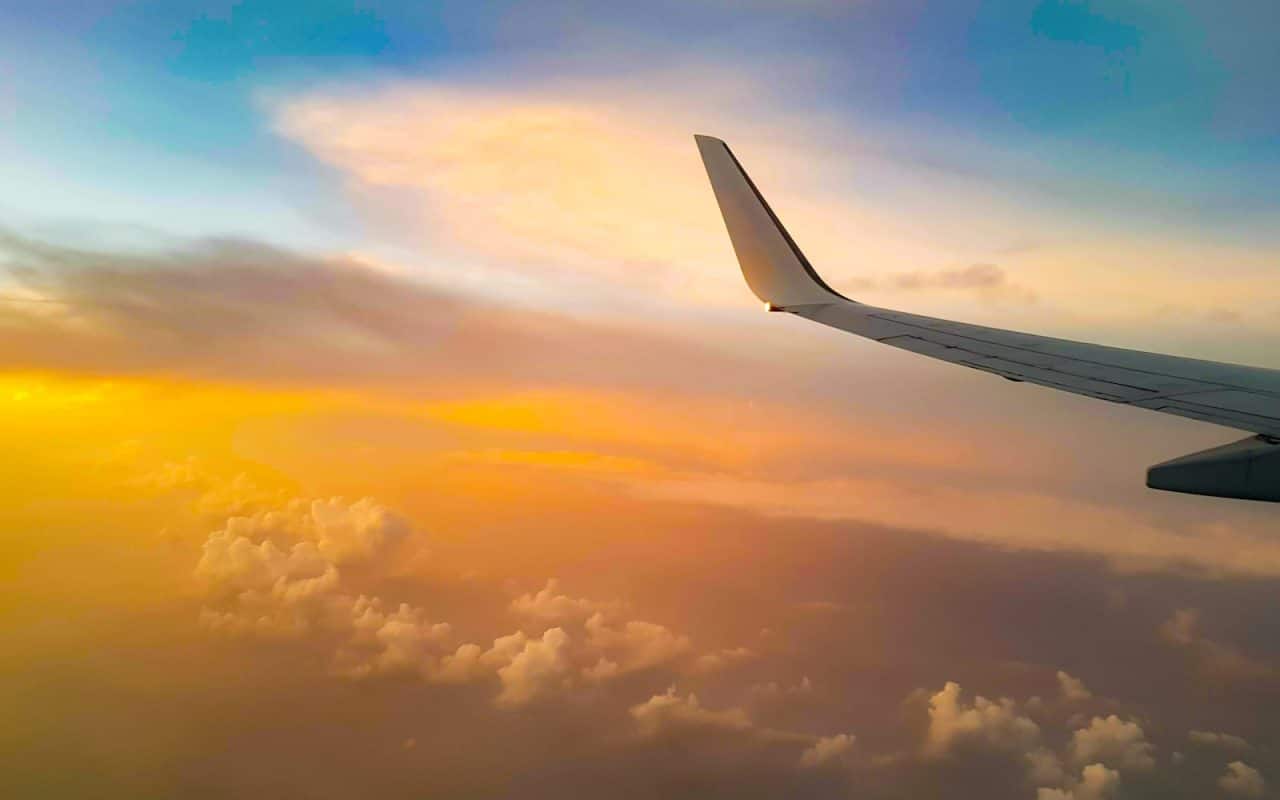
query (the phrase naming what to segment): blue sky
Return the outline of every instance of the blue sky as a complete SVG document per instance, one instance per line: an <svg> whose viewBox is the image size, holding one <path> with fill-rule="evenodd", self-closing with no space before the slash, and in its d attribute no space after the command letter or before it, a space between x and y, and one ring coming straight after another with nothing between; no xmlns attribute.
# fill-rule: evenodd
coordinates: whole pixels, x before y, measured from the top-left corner
<svg viewBox="0 0 1280 800"><path fill-rule="evenodd" d="M498 78L508 71L542 73L547 81L583 69L623 74L668 57L695 55L768 81L772 65L815 60L821 66L777 89L801 110L933 128L939 137L971 138L1044 164L1056 180L1135 184L1244 217L1274 212L1280 149L1280 114L1270 99L1270 80L1280 61L1267 32L1276 12L1263 3L1004 2L808 4L800 15L769 4L661 3L626 12L588 3L466 4L326 3L60 3L2 11L9 118L5 139L35 165L24 184L55 177L48 162L78 163L71 180L120 190L154 188L179 169L183 182L220 197L238 196L253 209L273 202L269 195L307 192L306 167L270 133L260 106L262 96L361 76ZM998 169L951 153L953 169Z"/></svg>

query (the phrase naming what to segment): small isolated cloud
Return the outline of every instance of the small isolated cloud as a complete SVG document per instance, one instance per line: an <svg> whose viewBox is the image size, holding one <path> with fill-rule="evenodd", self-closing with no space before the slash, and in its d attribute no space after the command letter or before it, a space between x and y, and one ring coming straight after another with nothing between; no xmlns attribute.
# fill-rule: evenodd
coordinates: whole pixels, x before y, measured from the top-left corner
<svg viewBox="0 0 1280 800"><path fill-rule="evenodd" d="M800 760L800 766L808 768L814 768L827 764L844 762L852 751L856 742L856 737L848 734L838 734L838 735L819 738L814 744L803 751Z"/></svg>
<svg viewBox="0 0 1280 800"><path fill-rule="evenodd" d="M698 656L693 662L692 671L696 674L708 674L721 671L729 667L748 661L756 657L755 651L742 646L733 648L725 648Z"/></svg>
<svg viewBox="0 0 1280 800"><path fill-rule="evenodd" d="M1201 631L1200 613L1194 609L1181 609L1159 627L1159 634L1167 643L1185 649L1198 660L1200 668L1209 675L1224 680L1253 680L1275 676L1276 671L1272 666L1250 657L1232 645L1216 641L1204 635Z"/></svg>
<svg viewBox="0 0 1280 800"><path fill-rule="evenodd" d="M1105 718L1094 717L1087 728L1078 729L1073 733L1070 745L1072 760L1078 764L1091 764L1097 762L1121 769L1149 770L1155 767L1154 748L1146 739L1142 727L1135 722L1122 720L1114 714Z"/></svg>
<svg viewBox="0 0 1280 800"><path fill-rule="evenodd" d="M1076 702L1086 700L1092 697L1092 693L1081 680L1070 675L1064 671L1057 671L1056 676L1063 699L1068 702Z"/></svg>
<svg viewBox="0 0 1280 800"><path fill-rule="evenodd" d="M1242 752L1248 752L1251 748L1250 743L1242 737L1226 733L1196 730L1191 730L1188 734L1189 741L1196 744L1210 747L1214 747Z"/></svg>
<svg viewBox="0 0 1280 800"><path fill-rule="evenodd" d="M1036 301L1034 292L1010 280L1006 271L998 265L987 263L977 263L963 267L930 271L915 271L899 273L880 280L865 278L851 283L851 288L856 290L925 291L966 291L979 293L983 297L1029 303Z"/></svg>
<svg viewBox="0 0 1280 800"><path fill-rule="evenodd" d="M993 701L978 695L970 705L963 702L961 686L953 682L949 682L929 699L929 723L924 749L926 756L939 756L947 754L957 745L969 743L1000 750L1027 750L1039 740L1040 730L1034 721L1018 713L1014 700L1003 698Z"/></svg>
<svg viewBox="0 0 1280 800"><path fill-rule="evenodd" d="M681 697L672 686L665 694L651 696L647 701L630 707L629 713L645 735L655 735L672 729L708 729L739 732L750 731L753 725L745 709L735 707L719 710L714 710L703 707L694 693Z"/></svg>
<svg viewBox="0 0 1280 800"><path fill-rule="evenodd" d="M1263 798L1266 793L1266 783L1261 773L1256 769L1240 761L1233 761L1227 765L1226 772L1218 779L1217 784L1224 792L1234 796L1246 798Z"/></svg>
<svg viewBox="0 0 1280 800"><path fill-rule="evenodd" d="M1105 800L1114 796L1120 779L1120 773L1101 764L1090 764L1083 768L1079 779L1069 788L1042 787L1037 790L1037 800Z"/></svg>
<svg viewBox="0 0 1280 800"><path fill-rule="evenodd" d="M600 602L584 598L576 598L559 593L559 582L553 578L548 580L544 588L535 593L527 593L513 600L510 607L513 612L537 620L556 622L586 619L597 613L610 613L618 610L620 604Z"/></svg>

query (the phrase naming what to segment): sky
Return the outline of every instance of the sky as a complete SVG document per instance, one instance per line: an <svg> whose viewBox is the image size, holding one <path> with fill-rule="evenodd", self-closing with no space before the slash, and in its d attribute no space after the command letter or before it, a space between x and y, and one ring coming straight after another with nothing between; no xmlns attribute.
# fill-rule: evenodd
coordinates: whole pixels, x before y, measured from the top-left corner
<svg viewBox="0 0 1280 800"><path fill-rule="evenodd" d="M507 2L0 2L0 708L0 793L13 797L602 798L1262 798L1280 796L1280 533L1269 505L1150 492L1142 484L1147 465L1239 438L1240 433L990 378L781 315L764 314L742 280L691 135L727 139L817 269L841 293L885 307L1125 347L1280 368L1280 297L1273 289L1280 235L1280 10L1273 3L1095 0Z"/></svg>

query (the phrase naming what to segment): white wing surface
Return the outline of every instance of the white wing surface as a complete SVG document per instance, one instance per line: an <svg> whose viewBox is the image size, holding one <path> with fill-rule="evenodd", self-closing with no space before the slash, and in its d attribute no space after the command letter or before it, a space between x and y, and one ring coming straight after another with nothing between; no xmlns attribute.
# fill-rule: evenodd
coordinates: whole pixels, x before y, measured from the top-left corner
<svg viewBox="0 0 1280 800"><path fill-rule="evenodd" d="M770 310L790 313L906 350L990 373L1005 378L1220 425L1256 434L1245 441L1153 467L1148 476L1148 486L1184 492L1280 501L1280 419L1280 371L1109 347L943 320L875 307L848 299L827 285L808 262L724 141L709 136L695 137L747 284Z"/></svg>

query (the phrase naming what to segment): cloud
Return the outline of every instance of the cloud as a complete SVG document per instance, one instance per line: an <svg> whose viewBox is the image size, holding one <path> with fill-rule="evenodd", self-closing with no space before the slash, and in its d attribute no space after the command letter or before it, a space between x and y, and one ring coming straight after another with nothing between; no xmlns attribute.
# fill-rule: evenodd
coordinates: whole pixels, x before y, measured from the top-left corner
<svg viewBox="0 0 1280 800"><path fill-rule="evenodd" d="M756 657L756 653L747 647L725 648L698 656L693 662L692 669L695 674L710 674L750 660Z"/></svg>
<svg viewBox="0 0 1280 800"><path fill-rule="evenodd" d="M201 621L211 629L224 632L269 635L293 635L305 633L321 622L325 609L323 602L338 589L339 577L336 567L322 556L313 542L299 542L284 550L271 541L258 541L240 534L235 520L231 520L227 527L211 534L205 543L194 574L208 586L211 599L218 605L202 609Z"/></svg>
<svg viewBox="0 0 1280 800"><path fill-rule="evenodd" d="M1240 761L1234 761L1228 764L1226 772L1218 779L1217 784L1224 792L1236 796L1247 798L1261 798L1265 796L1266 790L1266 783L1261 773L1256 769Z"/></svg>
<svg viewBox="0 0 1280 800"><path fill-rule="evenodd" d="M584 671L584 676L593 680L602 680L651 668L668 663L688 653L692 647L688 637L674 633L664 626L640 620L626 621L620 628L611 627L606 623L602 613L597 613L586 620L587 644L590 649L601 654L597 662Z"/></svg>
<svg viewBox="0 0 1280 800"><path fill-rule="evenodd" d="M812 696L814 690L812 681L806 676L801 679L799 683L792 685L783 685L775 681L753 684L748 689L748 693L753 703L776 703L791 700L795 698Z"/></svg>
<svg viewBox="0 0 1280 800"><path fill-rule="evenodd" d="M428 671L431 661L450 637L452 630L448 623L434 623L428 620L424 610L402 603L392 611L384 611L382 599L358 596L351 608L353 634L335 656L335 673L354 678L361 678L373 675L404 672L422 674Z"/></svg>
<svg viewBox="0 0 1280 800"><path fill-rule="evenodd" d="M1147 742L1142 727L1135 722L1122 720L1114 714L1105 718L1094 717L1087 728L1078 729L1072 735L1070 750L1073 761L1079 764L1090 764L1098 762L1117 768L1143 771L1154 769L1154 746Z"/></svg>
<svg viewBox="0 0 1280 800"><path fill-rule="evenodd" d="M597 613L613 613L619 609L620 604L595 601L585 598L575 598L558 593L559 582L553 578L548 580L544 588L535 593L525 593L511 602L511 611L535 619L555 622L586 619Z"/></svg>
<svg viewBox="0 0 1280 800"><path fill-rule="evenodd" d="M405 519L367 497L350 503L337 497L324 499L293 499L281 508L232 517L206 538L194 573L207 594L200 618L202 625L216 632L261 637L297 637L314 634L332 642L330 670L335 674L356 679L395 673L426 675L434 670L433 662L451 635L450 624L431 621L423 609L402 602L391 607L382 598L354 592L344 583L341 568L387 555L411 531Z"/></svg>
<svg viewBox="0 0 1280 800"><path fill-rule="evenodd" d="M523 648L511 658L510 662L497 670L502 689L493 702L500 708L514 708L527 704L549 690L563 684L570 667L567 654L569 637L561 628L551 628L543 633L541 639L531 639L525 642Z"/></svg>
<svg viewBox="0 0 1280 800"><path fill-rule="evenodd" d="M622 282L711 297L705 282L730 290L736 277L707 267L722 261L727 249L710 196L699 170L690 134L669 121L674 109L652 117L637 110L623 118L598 99L548 92L404 83L372 92L321 91L291 99L276 109L276 130L348 176L357 196L391 192L412 203L413 224L431 231L434 246L481 257L492 263L523 265L550 281L577 272Z"/></svg>
<svg viewBox="0 0 1280 800"><path fill-rule="evenodd" d="M919 157L903 154L904 137L866 125L853 130L822 114L792 113L782 125L775 118L741 114L767 90L738 69L728 74L701 63L683 72L650 68L640 80L553 81L495 86L480 82L398 81L376 87L326 86L284 99L273 108L275 130L345 176L351 196L402 235L426 236L432 247L493 267L500 264L537 275L542 284L613 291L636 286L671 303L721 305L748 299L732 266L732 255L690 136L696 130L733 131L733 144L768 195L785 199L784 214L808 254L836 262L828 276L837 288L969 290L1026 301L1033 293L1008 281L1001 267L984 262L924 271L919 265L952 262L957 252L989 253L991 241L1026 240L1014 220L1026 221L1028 208L1001 203L1001 214L982 211L992 206L990 194L975 196L972 182L947 170L923 170ZM887 208L867 195L865 185L879 181L912 186L929 196L928 212ZM838 255L846 251L848 230L858 230L859 272L841 276ZM654 78L676 77L656 101L652 88Z"/></svg>
<svg viewBox="0 0 1280 800"><path fill-rule="evenodd" d="M885 288L903 291L930 290L960 290L975 291L989 297L1028 303L1037 300L1034 292L1009 280L1006 270L997 265L988 263L976 263L965 267L927 272L906 272L891 276L882 282Z"/></svg>
<svg viewBox="0 0 1280 800"><path fill-rule="evenodd" d="M1063 671L1057 671L1056 676L1063 699L1067 702L1078 702L1092 698L1092 693L1080 679L1074 677Z"/></svg>
<svg viewBox="0 0 1280 800"><path fill-rule="evenodd" d="M1184 649L1193 655L1204 672L1219 679L1228 680L1253 680L1273 677L1277 672L1272 666L1250 657L1232 645L1216 641L1202 634L1200 627L1200 612L1194 609L1178 609L1159 629L1159 634L1167 643Z"/></svg>
<svg viewBox="0 0 1280 800"><path fill-rule="evenodd" d="M1037 793L1037 800L1106 800L1114 795L1120 779L1120 773L1101 764L1091 764L1083 768L1079 779L1070 789L1050 788L1038 788Z"/></svg>
<svg viewBox="0 0 1280 800"><path fill-rule="evenodd" d="M766 370L753 354L729 348L717 352L664 335L484 302L371 270L350 258L308 256L245 242L209 241L138 254L85 251L16 239L18 280L54 303L46 313L0 304L0 367L148 375L288 384L324 384L326 392L307 395L304 403L340 413L388 416L418 431L433 423L477 437L502 435L502 446L442 453L433 439L435 457L482 467L513 466L589 476L656 501L730 506L759 515L880 522L1032 549L1102 552L1123 568L1183 569L1190 564L1221 572L1280 573L1280 551L1243 521L1226 527L1176 522L1123 504L1083 503L1062 495L1060 469L1028 483L1028 469L995 464L967 433L923 438L888 409L871 419L824 407L815 393L796 395L797 387L814 386L814 364L770 358ZM199 502L206 513L246 513L280 503L279 495L246 479L209 489ZM731 440L709 433L729 407L737 433ZM980 491L964 483L980 474ZM638 363L664 365L662 370L636 368ZM922 491L934 502L917 502Z"/></svg>
<svg viewBox="0 0 1280 800"><path fill-rule="evenodd" d="M1244 752L1248 751L1252 748L1247 740L1241 737L1226 733L1194 730L1188 732L1188 739L1193 743L1200 745Z"/></svg>
<svg viewBox="0 0 1280 800"><path fill-rule="evenodd" d="M572 316L511 306L374 270L353 256L300 254L250 240L200 239L162 250L115 252L67 248L15 236L0 229L0 266L7 266L13 284L43 301L37 304L0 303L0 365L8 368L246 380L272 384L304 382L345 385L421 385L429 379L503 386L561 384L634 385L638 375L625 367L641 352L670 366L660 375L644 375L646 382L664 384L711 355L700 348L643 331L643 326L583 321Z"/></svg>
<svg viewBox="0 0 1280 800"><path fill-rule="evenodd" d="M1067 778L1061 758L1054 752L1046 748L1040 747L1025 754L1028 767L1028 780L1033 784L1039 786L1059 786L1065 782Z"/></svg>
<svg viewBox="0 0 1280 800"><path fill-rule="evenodd" d="M664 694L651 696L648 700L630 707L629 713L645 735L655 735L672 729L708 729L737 732L749 731L754 727L745 709L735 707L719 710L704 708L694 693L683 696L678 695L673 686Z"/></svg>
<svg viewBox="0 0 1280 800"><path fill-rule="evenodd" d="M989 289L999 287L1005 284L1007 279L1004 271L995 264L975 264L958 269L944 270L932 273L904 273L891 279L892 286L902 289L928 289L933 288L956 289Z"/></svg>
<svg viewBox="0 0 1280 800"><path fill-rule="evenodd" d="M834 736L822 737L811 746L802 752L800 760L800 766L808 768L817 767L826 764L843 762L854 748L856 741L856 737L846 734L839 734Z"/></svg>
<svg viewBox="0 0 1280 800"><path fill-rule="evenodd" d="M320 552L336 565L360 563L381 555L389 548L408 534L410 527L407 520L366 497L349 504L341 498L330 498L326 500L314 500L305 506L302 518L304 524L302 535L315 541Z"/></svg>
<svg viewBox="0 0 1280 800"><path fill-rule="evenodd" d="M929 698L929 721L923 753L933 757L945 755L958 745L969 743L1000 750L1027 750L1039 740L1040 731L1035 722L1018 713L1014 701L1006 697L993 701L978 695L970 705L963 702L961 686L953 682L947 682L943 688Z"/></svg>
<svg viewBox="0 0 1280 800"><path fill-rule="evenodd" d="M822 737L795 731L762 726L755 723L745 708L734 706L718 709L706 708L693 692L681 696L673 686L664 693L652 696L647 700L629 707L629 713L642 737L650 738L659 737L704 736L730 745L757 744L799 748L798 760L790 762L802 768L809 768L846 761L855 743L855 737L849 734Z"/></svg>

